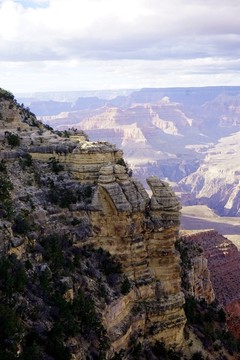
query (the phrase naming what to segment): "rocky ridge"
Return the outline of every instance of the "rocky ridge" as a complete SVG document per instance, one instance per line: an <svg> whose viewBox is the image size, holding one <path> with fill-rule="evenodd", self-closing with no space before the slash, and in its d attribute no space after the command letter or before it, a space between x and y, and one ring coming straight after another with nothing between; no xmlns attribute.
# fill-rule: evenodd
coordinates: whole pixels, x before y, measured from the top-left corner
<svg viewBox="0 0 240 360"><path fill-rule="evenodd" d="M206 204L220 215L225 216L240 216L239 209L240 196L239 183L240 179L239 164L239 145L240 133L238 132L230 136L221 139L218 144L209 151L202 164L197 170L180 181L180 185L182 189L188 192L188 199L186 200L188 204Z"/></svg>
<svg viewBox="0 0 240 360"><path fill-rule="evenodd" d="M95 102L96 99L80 98L77 102L77 106L60 113L56 108L55 116L44 117L44 121L57 129L63 130L71 126L86 130L92 140L106 139L124 150L125 158L130 163L135 175L145 184L145 177L152 175L157 175L162 178L177 183L182 179L181 187L175 187L176 191L191 193L191 197L183 201L187 204L205 204L209 206L222 216L238 216L239 204L238 150L240 121L239 102L239 87L204 87L202 88L143 89L127 96ZM38 110L33 103L33 108Z"/></svg>
<svg viewBox="0 0 240 360"><path fill-rule="evenodd" d="M208 261L208 265L211 275L211 280L215 294L220 303L227 305L240 299L240 289L238 280L238 276L240 268L240 261L239 263L240 255L238 249L230 240L213 230L208 230L204 231L183 231L181 237L185 241L201 246L205 256ZM225 284L223 289L222 284Z"/></svg>
<svg viewBox="0 0 240 360"><path fill-rule="evenodd" d="M152 193L150 197L140 182L131 177L120 150L106 142L99 143L87 141L85 134L72 129L64 133L57 133L37 120L30 110L18 105L11 94L2 92L0 106L0 144L1 148L0 175L0 232L1 236L0 279L1 298L0 317L5 325L2 311L9 313L17 323L14 327L16 334L13 347L0 341L0 355L6 351L12 354L12 359L25 360L34 355L36 359L81 360L99 358L114 359L120 356L125 359L132 359L140 348L143 357L154 356L148 348L160 341L168 347L187 349L184 334L186 319L183 306L185 301L181 286L179 253L174 249L179 229L180 204L170 186L156 177L151 177L147 180ZM210 287L202 286L203 292L199 291L199 282L194 274L192 282L194 296L207 299L210 303L213 298ZM204 276L208 280L205 262L201 257ZM25 330L18 336L22 326ZM9 336L6 329L5 339Z"/></svg>
<svg viewBox="0 0 240 360"><path fill-rule="evenodd" d="M85 276L64 274L57 281L66 283L67 287L64 294L66 301L74 302L83 283L87 286L89 295L97 303L97 310L105 327L110 346L106 354L107 358L120 351L129 348L133 338L137 338L139 343L148 344L160 339L168 346L180 346L184 341L183 332L186 320L183 308L184 298L180 284L179 256L174 247L179 226L179 202L168 184L155 177L147 179L153 194L150 198L140 182L130 177L124 164L121 151L108 143L91 143L81 134L69 131L65 136L60 136L36 120L35 116L26 109L18 105L8 92L2 94L0 112L1 179L8 190L1 193L2 204L0 210L1 253L5 256L15 256L18 261L29 264L28 276L39 276L47 271L50 284L59 277L54 272L56 258L47 263L48 256L42 246L52 246L61 239L61 251L75 252L89 248L101 249L112 256L121 266L128 290L115 297L107 284L102 285L109 294L107 305L96 298L96 283ZM89 351L85 343L82 351L72 349L75 359L85 359ZM69 347L74 338L63 341ZM52 327L51 316L48 320L48 330ZM26 318L25 325L28 330L30 325ZM25 349L23 340L20 349ZM29 299L29 310L32 305Z"/></svg>

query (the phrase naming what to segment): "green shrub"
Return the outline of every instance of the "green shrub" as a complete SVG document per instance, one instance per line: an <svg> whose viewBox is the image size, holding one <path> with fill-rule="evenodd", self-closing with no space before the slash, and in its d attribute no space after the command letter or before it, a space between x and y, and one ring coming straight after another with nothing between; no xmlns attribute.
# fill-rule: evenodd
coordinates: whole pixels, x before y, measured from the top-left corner
<svg viewBox="0 0 240 360"><path fill-rule="evenodd" d="M10 218L12 214L12 207L11 194L10 192L13 188L13 186L11 182L7 177L7 174L4 170L4 172L0 173L0 210L2 210L2 216L5 217ZM3 169L4 166L2 162L2 164L1 163ZM0 213L1 215L1 211Z"/></svg>
<svg viewBox="0 0 240 360"><path fill-rule="evenodd" d="M32 166L33 162L32 164L32 156L28 153L24 154L19 160L19 163L22 169L26 169L24 168L28 167Z"/></svg>
<svg viewBox="0 0 240 360"><path fill-rule="evenodd" d="M41 244L44 248L44 255L43 253L44 258L48 263L49 264L51 269L54 270L58 270L63 269L66 264L67 258L64 253L64 251L68 249L71 243L71 242L68 237L61 236L57 234L51 234L41 240Z"/></svg>
<svg viewBox="0 0 240 360"><path fill-rule="evenodd" d="M141 342L140 344L139 342L135 344L132 351L131 356L132 354L132 359L134 359L138 360L140 356L142 349L142 347Z"/></svg>
<svg viewBox="0 0 240 360"><path fill-rule="evenodd" d="M58 334L54 334L54 331L51 331L48 337L47 341L46 352L55 359L62 360L70 360L71 358L71 354L69 350L64 344L61 338Z"/></svg>
<svg viewBox="0 0 240 360"><path fill-rule="evenodd" d="M193 297L186 297L185 300L184 308L187 319L187 322L190 324L202 324L203 322L204 313L203 315L198 307L198 301Z"/></svg>
<svg viewBox="0 0 240 360"><path fill-rule="evenodd" d="M102 264L102 270L106 276L113 274L119 273L123 273L122 272L121 264L115 261L113 257L109 256L107 258L103 260L101 266Z"/></svg>
<svg viewBox="0 0 240 360"><path fill-rule="evenodd" d="M35 342L34 342L29 346L25 346L23 349L22 353L18 359L21 360L41 360L43 359L41 353L41 349L40 345Z"/></svg>
<svg viewBox="0 0 240 360"><path fill-rule="evenodd" d="M0 99L9 100L14 100L14 95L10 92L1 88L0 89Z"/></svg>
<svg viewBox="0 0 240 360"><path fill-rule="evenodd" d="M200 351L196 352L192 355L192 360L204 360L205 359L203 355Z"/></svg>
<svg viewBox="0 0 240 360"><path fill-rule="evenodd" d="M15 255L11 255L7 256L3 256L0 260L0 288L3 294L4 294L9 297L10 297L15 293L22 292L26 289L25 288L27 281L27 277L25 269L21 262L17 259Z"/></svg>
<svg viewBox="0 0 240 360"><path fill-rule="evenodd" d="M57 174L62 171L64 170L64 166L61 164L59 162L55 157L51 157L53 158L50 158L49 163L50 167L53 172Z"/></svg>
<svg viewBox="0 0 240 360"><path fill-rule="evenodd" d="M30 229L30 225L28 220L27 217L22 214L19 214L14 220L13 230L17 233L22 235L26 235L27 233Z"/></svg>
<svg viewBox="0 0 240 360"><path fill-rule="evenodd" d="M168 349L166 348L164 343L162 342L157 341L154 345L152 349L153 353L156 357L157 359L162 360L180 360L184 359L184 358L181 352L178 352L173 349Z"/></svg>
<svg viewBox="0 0 240 360"><path fill-rule="evenodd" d="M8 144L9 145L13 148L14 147L16 147L20 145L20 139L18 135L18 134L11 133L7 133L6 136L6 137Z"/></svg>
<svg viewBox="0 0 240 360"><path fill-rule="evenodd" d="M117 160L116 164L126 167L127 167L127 165L124 159L122 158L121 158Z"/></svg>
<svg viewBox="0 0 240 360"><path fill-rule="evenodd" d="M70 204L74 204L78 201L77 196L74 190L75 189L65 187L57 184L52 181L51 181L50 185L49 196L49 201L54 204L56 204L63 208L68 208Z"/></svg>
<svg viewBox="0 0 240 360"><path fill-rule="evenodd" d="M7 167L6 162L3 158L0 162L0 172L5 173L6 175L7 171Z"/></svg>
<svg viewBox="0 0 240 360"><path fill-rule="evenodd" d="M20 341L21 337L21 332L24 330L15 311L12 307L6 304L0 304L0 330L1 328L0 335L0 353L1 359L17 359L17 346Z"/></svg>
<svg viewBox="0 0 240 360"><path fill-rule="evenodd" d="M122 283L121 288L121 293L124 295L128 294L131 288L131 285L128 279L129 278L125 278Z"/></svg>

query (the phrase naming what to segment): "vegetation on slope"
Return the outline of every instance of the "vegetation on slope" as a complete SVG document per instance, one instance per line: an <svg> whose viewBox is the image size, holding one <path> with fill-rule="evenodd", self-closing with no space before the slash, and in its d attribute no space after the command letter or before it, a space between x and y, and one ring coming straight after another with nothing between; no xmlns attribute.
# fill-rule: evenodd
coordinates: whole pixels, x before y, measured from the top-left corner
<svg viewBox="0 0 240 360"><path fill-rule="evenodd" d="M234 355L236 359L240 358L236 355L240 352L240 340L235 338L229 331L227 327L226 314L222 306L216 300L209 304L203 299L198 300L189 294L190 285L188 281L188 272L193 266L194 257L201 255L203 253L203 249L191 242L181 239L176 242L176 247L180 254L181 260L181 270L182 286L185 296L185 303L184 308L187 319L186 336L188 336L189 332L192 330L201 341L204 349L205 349L217 359L227 359L228 355L232 356ZM199 359L204 359L203 355L199 353Z"/></svg>
<svg viewBox="0 0 240 360"><path fill-rule="evenodd" d="M95 249L83 244L93 231L87 213L90 208L95 186L82 184L73 180L56 158L52 158L48 163L33 160L28 152L24 151L16 158L0 162L0 230L2 236L0 246L0 360L70 360L73 354L81 353L88 359L105 359L109 343L102 321L101 312L107 305L122 295L126 295L131 290L131 283L122 272L120 264L108 253L100 248ZM214 304L210 306L202 302L197 302L188 296L186 290L186 301L185 310L187 315L189 328L193 329L210 352L218 351L219 357L222 349L227 348L228 352L238 351L238 344L225 330L221 332L221 327L225 326L224 314ZM114 355L112 359L184 359L184 355L174 349L166 349L164 345L158 342L152 346L143 346L133 338L128 348ZM17 106L24 122L41 132L42 126L35 118L28 109L18 105L10 93L0 90L0 99L10 101L10 106ZM21 146L21 141L11 132L6 144L10 149ZM184 250L182 261L191 267L188 250ZM192 359L196 360L204 358L202 354L194 353Z"/></svg>

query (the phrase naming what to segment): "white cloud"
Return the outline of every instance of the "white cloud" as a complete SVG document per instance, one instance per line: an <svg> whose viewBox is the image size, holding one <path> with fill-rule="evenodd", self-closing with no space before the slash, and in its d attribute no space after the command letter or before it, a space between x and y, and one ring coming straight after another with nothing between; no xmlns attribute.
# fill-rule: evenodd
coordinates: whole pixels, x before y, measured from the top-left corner
<svg viewBox="0 0 240 360"><path fill-rule="evenodd" d="M163 81L168 84L173 82L172 70L176 80L182 83L187 79L191 83L192 74L200 74L201 81L237 81L229 75L239 71L235 65L240 57L240 23L237 15L240 10L240 0L210 0L206 1L173 0L169 1L161 0L22 0L0 0L0 60L8 70L5 75L0 68L0 79L6 79L6 74L14 73L12 63L23 72L18 81L25 75L28 81L43 82L37 72L44 70L48 86L52 86L51 79L60 86L68 83L69 79L64 76L64 68L85 86L89 85L85 76L83 70L95 86L101 87L101 78L105 77L103 87L123 83L123 79L118 78L122 67L127 86L135 83L151 85ZM153 75L158 68L160 74L157 80ZM115 66L119 69L111 80ZM72 87L81 86L72 83ZM101 74L96 74L99 69ZM60 79L56 81L58 74Z"/></svg>

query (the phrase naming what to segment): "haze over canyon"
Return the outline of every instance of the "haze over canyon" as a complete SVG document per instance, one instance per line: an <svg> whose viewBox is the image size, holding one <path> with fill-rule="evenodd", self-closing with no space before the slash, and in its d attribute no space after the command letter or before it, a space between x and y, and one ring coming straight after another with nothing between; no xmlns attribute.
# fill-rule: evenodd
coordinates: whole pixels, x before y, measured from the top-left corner
<svg viewBox="0 0 240 360"><path fill-rule="evenodd" d="M57 130L72 128L85 131L91 141L108 141L123 149L125 158L133 171L134 175L144 182L147 176L156 175L170 182L181 197L181 205L206 205L215 211L219 216L239 216L240 191L239 184L240 177L239 160L240 118L240 87L203 87L201 88L159 88L136 90L103 91L39 93L26 96L18 96L19 101L23 101L45 123ZM237 227L235 232L239 234Z"/></svg>

